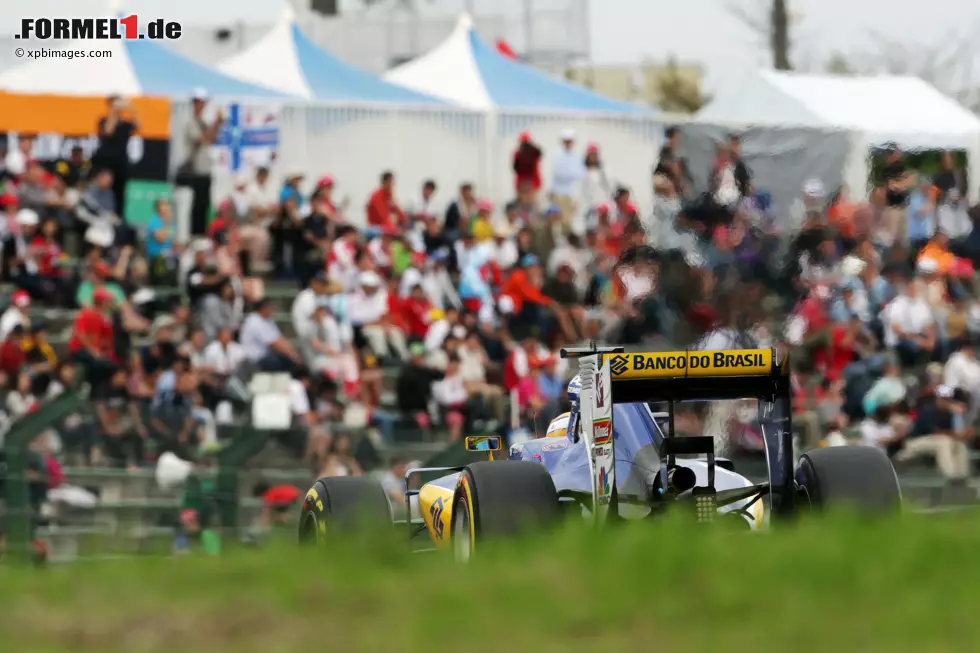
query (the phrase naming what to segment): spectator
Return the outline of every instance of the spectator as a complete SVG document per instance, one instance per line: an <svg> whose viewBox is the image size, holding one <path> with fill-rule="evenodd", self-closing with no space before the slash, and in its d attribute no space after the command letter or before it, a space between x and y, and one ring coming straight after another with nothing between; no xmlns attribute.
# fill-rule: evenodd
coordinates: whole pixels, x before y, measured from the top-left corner
<svg viewBox="0 0 980 653"><path fill-rule="evenodd" d="M581 206L585 214L593 212L598 205L611 199L613 190L602 164L598 144L590 143L587 147L584 163L585 169L585 175L582 186L582 199ZM578 220L573 234L584 235L585 225L584 221Z"/></svg>
<svg viewBox="0 0 980 653"><path fill-rule="evenodd" d="M459 357L451 354L443 377L432 383L432 395L439 407L441 418L448 428L448 434L449 442L457 442L460 438L472 408L469 402L470 397L466 389L464 380L461 374Z"/></svg>
<svg viewBox="0 0 980 653"><path fill-rule="evenodd" d="M578 209L576 200L579 196L579 185L586 176L586 170L582 160L574 153L575 133L573 129L563 129L561 135L562 149L556 156L551 187L552 199L559 209L563 229L566 234L570 232Z"/></svg>
<svg viewBox="0 0 980 653"><path fill-rule="evenodd" d="M107 98L107 114L98 121L99 144L93 158L94 164L112 171L113 179L113 191L116 206L121 216L125 210L126 187L130 174L129 144L131 137L139 132L139 120L133 105L116 94Z"/></svg>
<svg viewBox="0 0 980 653"><path fill-rule="evenodd" d="M921 280L912 280L905 285L904 292L889 303L881 314L881 318L885 331L885 346L896 349L904 365L913 365L931 360L937 346L935 322L929 305L921 296Z"/></svg>
<svg viewBox="0 0 980 653"><path fill-rule="evenodd" d="M428 414L429 403L432 398L432 384L442 378L443 374L426 365L424 347L419 343L413 343L411 349L411 356L407 363L403 365L396 386L396 394L399 411L421 428L428 429L430 422Z"/></svg>
<svg viewBox="0 0 980 653"><path fill-rule="evenodd" d="M209 97L207 91L199 88L194 90L192 97L192 117L185 127L183 137L187 158L177 170L176 184L189 187L193 194L191 210L191 235L199 236L206 233L211 202L212 167L211 154L211 147L217 139L225 121L223 113L219 110L214 119L209 124L204 117Z"/></svg>
<svg viewBox="0 0 980 653"><path fill-rule="evenodd" d="M541 371L537 374L538 395L542 401L541 414L542 422L549 422L561 412L562 402L567 386L567 379L558 370L557 360L555 356L549 355L538 360L537 364Z"/></svg>
<svg viewBox="0 0 980 653"><path fill-rule="evenodd" d="M406 216L394 198L394 187L395 181L393 172L387 171L382 174L380 187L373 192L366 207L367 225L377 229L403 227L406 223Z"/></svg>
<svg viewBox="0 0 980 653"><path fill-rule="evenodd" d="M70 305L71 299L69 288L70 279L64 268L67 258L60 245L60 230L57 218L49 217L42 222L39 233L35 235L30 244L30 248L37 266L36 283L34 287L40 298L46 299L48 303L60 306Z"/></svg>
<svg viewBox="0 0 980 653"><path fill-rule="evenodd" d="M444 233L451 238L457 237L463 230L477 210L477 201L472 183L465 183L460 186L459 196L448 206L443 224L439 226L438 222L426 222L427 230L431 224L431 228L440 234ZM427 251L431 252L443 244L440 243L434 247L426 247Z"/></svg>
<svg viewBox="0 0 980 653"><path fill-rule="evenodd" d="M68 344L68 349L74 361L80 364L85 373L84 377L95 387L107 380L115 366L116 355L114 345L115 335L111 316L113 300L112 294L100 286L94 290L92 296L93 304L80 310L77 315Z"/></svg>
<svg viewBox="0 0 980 653"><path fill-rule="evenodd" d="M240 340L249 359L263 371L270 372L288 372L296 365L302 364L302 359L287 339L283 337L273 318L274 306L270 300L263 300L257 304L256 310L247 316L241 327Z"/></svg>
<svg viewBox="0 0 980 653"><path fill-rule="evenodd" d="M955 390L947 385L941 385L935 391L935 400L921 409L917 416L913 433L905 439L901 448L894 457L896 462L906 462L923 456L934 458L938 469L945 478L951 481L965 481L970 475L970 454L966 443L973 438L974 428L966 419L968 408L968 393L962 390Z"/></svg>
<svg viewBox="0 0 980 653"><path fill-rule="evenodd" d="M135 468L145 463L145 447L148 431L144 425L137 404L132 398L127 387L128 371L123 367L118 367L112 373L108 383L100 386L92 398L101 436L102 446L106 455L116 466L123 467L128 463Z"/></svg>
<svg viewBox="0 0 980 653"><path fill-rule="evenodd" d="M15 376L15 381L14 388L8 393L6 401L7 412L12 420L18 420L33 410L37 402L37 400L32 391L32 380L31 375L27 372L21 372Z"/></svg>
<svg viewBox="0 0 980 653"><path fill-rule="evenodd" d="M7 379L12 379L16 377L26 363L26 356L24 352L22 343L25 335L25 330L23 324L15 324L0 345L0 370L6 375Z"/></svg>
<svg viewBox="0 0 980 653"><path fill-rule="evenodd" d="M319 476L363 476L363 471L353 455L350 436L344 433L333 439Z"/></svg>
<svg viewBox="0 0 980 653"><path fill-rule="evenodd" d="M208 339L213 340L221 330L228 330L233 332L238 330L240 320L238 311L235 305L236 296L234 288L230 281L224 280L217 287L217 292L205 294L200 304L198 320Z"/></svg>
<svg viewBox="0 0 980 653"><path fill-rule="evenodd" d="M654 171L655 185L657 177L663 177L670 181L672 190L683 196L688 195L693 184L692 179L685 160L680 156L680 145L681 135L679 129L673 125L665 129L664 136L664 144L660 151L659 157Z"/></svg>
<svg viewBox="0 0 980 653"><path fill-rule="evenodd" d="M27 171L28 165L33 159L32 153L36 135L28 133L21 133L17 139L16 144L16 148L7 152L4 161L5 171L16 179L22 175Z"/></svg>
<svg viewBox="0 0 980 653"><path fill-rule="evenodd" d="M408 358L404 333L392 324L388 311L388 292L382 288L381 279L374 271L361 272L358 278L359 288L348 296L348 318L353 329L354 344L359 349L369 348L378 357L384 359L392 359L392 350L401 361Z"/></svg>
<svg viewBox="0 0 980 653"><path fill-rule="evenodd" d="M331 435L326 425L315 411L312 397L314 390L314 381L308 369L299 365L294 371L289 383L289 393L294 429L304 434L306 442L303 458L310 463L312 469L317 469L323 464L331 443Z"/></svg>
<svg viewBox="0 0 980 653"><path fill-rule="evenodd" d="M396 510L404 510L406 499L407 484L406 483L405 475L409 467L407 460L401 457L396 457L391 460L388 468L381 477L381 483L392 507Z"/></svg>
<svg viewBox="0 0 980 653"><path fill-rule="evenodd" d="M147 226L147 234L145 248L146 257L150 260L151 279L155 285L164 285L173 284L176 279L176 273L179 251L176 246L176 227L173 221L172 208L168 199L160 198L154 204L155 212Z"/></svg>
<svg viewBox="0 0 980 653"><path fill-rule="evenodd" d="M729 138L729 149L731 158L734 168L734 174L736 186L738 190L740 198L745 198L750 196L752 192L752 187L751 174L749 169L742 159L741 142L741 137L733 133Z"/></svg>
<svg viewBox="0 0 980 653"><path fill-rule="evenodd" d="M896 144L888 144L885 148L885 159L881 174L880 186L884 191L885 210L882 215L881 227L878 232L879 236L879 242L887 247L905 242L906 234L906 206L910 192L915 182L915 178L909 171L901 151Z"/></svg>
<svg viewBox="0 0 980 653"><path fill-rule="evenodd" d="M427 179L423 183L419 200L412 206L409 214L413 225L413 229L420 227L430 218L438 217L439 213L435 198L435 194L437 190L437 185L435 181L431 179Z"/></svg>
<svg viewBox="0 0 980 653"><path fill-rule="evenodd" d="M25 312L31 303L31 297L25 290L17 290L11 296L11 304L0 316L0 339L6 340L16 325L21 325L26 329L29 325L29 319Z"/></svg>
<svg viewBox="0 0 980 653"><path fill-rule="evenodd" d="M541 148L534 142L530 133L525 131L520 134L518 148L514 153L512 166L515 177L515 189L520 192L521 187L525 186L535 193L540 190L542 183L540 171L540 165L543 155Z"/></svg>
<svg viewBox="0 0 980 653"><path fill-rule="evenodd" d="M247 354L243 346L234 340L232 329L222 328L217 331L215 339L205 348L203 358L204 365L217 377L227 379L238 372L247 359Z"/></svg>
<svg viewBox="0 0 980 653"><path fill-rule="evenodd" d="M860 430L862 444L879 448L892 455L901 450L903 446L903 441L909 433L905 429L897 428L891 419L893 408L886 406L879 406L861 423Z"/></svg>

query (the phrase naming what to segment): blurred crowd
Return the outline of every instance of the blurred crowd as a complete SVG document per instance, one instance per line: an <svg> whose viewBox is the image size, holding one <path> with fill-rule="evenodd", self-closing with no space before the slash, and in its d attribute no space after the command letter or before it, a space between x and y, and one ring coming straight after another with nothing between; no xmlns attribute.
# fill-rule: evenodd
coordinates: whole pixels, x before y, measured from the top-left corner
<svg viewBox="0 0 980 653"><path fill-rule="evenodd" d="M973 279L980 260L980 212L968 205L966 176L949 153L928 177L914 170L898 147L888 146L867 202L812 178L786 215L775 213L763 180L755 180L735 135L719 144L709 189L695 190L679 131L669 128L652 177L655 209L641 216L630 189L616 185L605 172L601 146L565 129L557 143L537 143L531 133L520 134L512 157L513 195L496 204L470 183L447 189L434 179L407 189L388 171L363 205L339 200L334 190L343 180L289 171L279 186L266 168L241 174L208 221L198 216L211 185L198 153L215 141L218 126L200 122L185 133L193 155L179 173L194 195L191 240L181 243L170 202L159 200L148 226L136 230L125 218L118 179L126 174L119 160L99 153L89 162L79 152L51 167L30 159L30 138L6 156L0 199L3 279L15 288L0 321L0 360L7 418L14 419L83 376L92 386L95 417L77 416L59 429L61 449L80 463L140 466L167 450L187 458L216 440L216 426L230 421L248 405L248 379L257 371L287 373L294 425L308 435L297 448L313 471L337 475L363 473L342 430L373 425L391 442L410 437L459 439L463 433L513 431L538 434L567 407L566 386L574 370L556 355L562 346L592 339L631 346L724 348L770 346L793 352L796 424L807 446L862 441L886 448L900 461L931 457L949 478L969 477L980 396L980 366L973 351L980 320ZM759 450L758 430L749 412L733 410L723 424L733 449ZM70 339L57 354L40 315L52 308L73 309ZM703 414L684 415L691 430L706 428ZM553 166L543 169L543 150L554 147ZM285 307L274 288L291 287ZM202 93L194 101L199 115L208 101ZM113 128L136 129L117 116Z"/></svg>

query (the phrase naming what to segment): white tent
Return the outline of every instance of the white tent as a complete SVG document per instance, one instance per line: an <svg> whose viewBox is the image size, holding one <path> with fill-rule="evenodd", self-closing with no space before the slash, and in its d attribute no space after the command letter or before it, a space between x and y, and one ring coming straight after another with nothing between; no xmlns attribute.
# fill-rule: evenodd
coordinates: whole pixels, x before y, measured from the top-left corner
<svg viewBox="0 0 980 653"><path fill-rule="evenodd" d="M811 127L817 129L842 129L854 133L854 146L846 166L844 178L853 190L860 192L865 188L868 175L868 151L892 141L907 150L962 150L967 151L971 180L980 180L980 118L919 78L898 76L845 77L761 71L748 79L721 89L712 102L696 115L699 122L766 127Z"/></svg>
<svg viewBox="0 0 980 653"><path fill-rule="evenodd" d="M379 77L351 66L320 48L303 33L296 24L293 10L287 6L280 19L267 34L253 45L218 65L221 72L235 79L276 89L282 93L308 99L345 100L386 103L423 104L442 104L441 101L386 82Z"/></svg>
<svg viewBox="0 0 980 653"><path fill-rule="evenodd" d="M586 88L552 77L533 67L506 57L480 39L468 14L462 14L454 31L443 42L427 53L387 72L383 77L391 83L444 100L454 105L476 110L503 109L537 109L582 112L627 113L650 113L654 111L604 97Z"/></svg>

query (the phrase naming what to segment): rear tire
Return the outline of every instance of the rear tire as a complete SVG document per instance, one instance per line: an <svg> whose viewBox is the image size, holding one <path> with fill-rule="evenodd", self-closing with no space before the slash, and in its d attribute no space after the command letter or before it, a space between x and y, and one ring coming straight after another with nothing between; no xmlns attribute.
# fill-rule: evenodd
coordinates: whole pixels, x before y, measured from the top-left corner
<svg viewBox="0 0 980 653"><path fill-rule="evenodd" d="M325 477L318 480L305 496L299 527L299 540L301 544L322 544L328 532L349 534L363 527L390 527L392 521L390 504L381 484L374 480L362 477Z"/></svg>
<svg viewBox="0 0 980 653"><path fill-rule="evenodd" d="M460 474L453 500L453 509L450 532L456 558L464 562L472 556L477 542L489 538L514 536L544 528L554 523L559 515L558 496L552 478L545 467L536 462L507 460L478 462L465 467Z"/></svg>
<svg viewBox="0 0 980 653"><path fill-rule="evenodd" d="M796 475L798 484L811 506L816 509L840 506L849 506L866 513L885 514L899 511L901 504L901 492L896 473L892 463L884 452L874 447L854 445L816 449L801 456Z"/></svg>

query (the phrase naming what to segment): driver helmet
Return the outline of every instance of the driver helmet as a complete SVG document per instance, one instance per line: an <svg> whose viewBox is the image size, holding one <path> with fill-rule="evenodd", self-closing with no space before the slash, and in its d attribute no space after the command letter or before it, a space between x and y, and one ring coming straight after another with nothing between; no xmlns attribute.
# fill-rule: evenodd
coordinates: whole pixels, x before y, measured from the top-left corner
<svg viewBox="0 0 980 653"><path fill-rule="evenodd" d="M581 387L581 376L577 373L569 383L567 390L568 400L573 403L579 402Z"/></svg>
<svg viewBox="0 0 980 653"><path fill-rule="evenodd" d="M546 438L566 436L571 413L569 411L554 418L549 425L545 436Z"/></svg>

